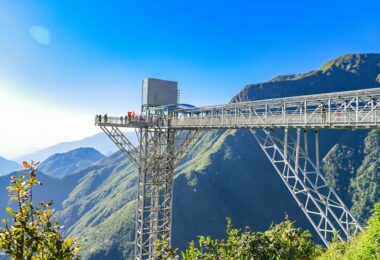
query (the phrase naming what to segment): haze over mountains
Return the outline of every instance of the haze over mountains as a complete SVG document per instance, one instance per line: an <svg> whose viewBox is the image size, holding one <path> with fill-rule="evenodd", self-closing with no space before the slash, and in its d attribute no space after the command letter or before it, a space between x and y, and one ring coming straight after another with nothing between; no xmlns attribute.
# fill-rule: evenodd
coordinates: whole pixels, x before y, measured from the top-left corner
<svg viewBox="0 0 380 260"><path fill-rule="evenodd" d="M4 175L13 171L16 171L21 169L21 165L14 161L8 160L0 156L0 176L3 175Z"/></svg>
<svg viewBox="0 0 380 260"><path fill-rule="evenodd" d="M14 160L19 162L32 160L41 162L45 160L52 155L59 153L65 153L72 150L84 147L91 147L95 149L104 155L110 155L118 150L117 148L107 136L103 133L98 133L98 134L91 136L85 138L80 140L60 143L40 150L30 154L20 156L14 159ZM132 142L135 143L137 142L137 138L134 137L134 133L126 133L127 136L130 136Z"/></svg>
<svg viewBox="0 0 380 260"><path fill-rule="evenodd" d="M233 224L238 227L250 226L253 230L265 230L273 223L281 221L286 215L299 226L313 230L308 221L248 130L234 131L211 131L205 134L200 141L184 159L177 169L174 183L173 220L173 245L183 248L191 240L202 234L223 237L226 216L231 217ZM96 156L97 152L89 149L80 156L75 156L78 151L55 155L41 165L39 177L45 185L37 191L37 199L54 200L57 211L57 215L69 234L79 238L82 245L82 258L87 259L128 259L133 252L135 206L137 171L119 151L108 157ZM375 201L380 200L380 133L375 131L320 130L320 148L324 171L328 179L354 213L362 221L368 216L368 212ZM279 76L267 82L248 85L232 99L233 102L240 101L346 90L380 87L380 54L355 54L342 56L327 63L319 69L303 74ZM8 175L0 178L0 217L4 217L4 205L8 204L5 187L9 179ZM52 175L61 177L61 179L49 177L44 171ZM79 165L81 160L87 161L85 166Z"/></svg>

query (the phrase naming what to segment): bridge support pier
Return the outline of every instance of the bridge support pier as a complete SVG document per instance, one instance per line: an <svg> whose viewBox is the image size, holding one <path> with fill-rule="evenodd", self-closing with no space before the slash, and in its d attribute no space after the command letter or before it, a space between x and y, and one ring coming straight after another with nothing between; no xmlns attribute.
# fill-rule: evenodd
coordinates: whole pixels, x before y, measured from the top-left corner
<svg viewBox="0 0 380 260"><path fill-rule="evenodd" d="M290 133L291 129L285 129L283 133L279 133L273 130L262 129L260 130L252 129L251 131L262 149L272 164L294 198L313 226L326 246L333 239L335 231L341 241L349 240L353 235L362 230L362 228L333 189L329 187L326 180L320 171L319 156L318 130L315 130L315 148L316 158L314 164L309 155L309 148L307 134L307 129L295 129L296 135L294 138ZM303 146L301 140L302 131L304 136Z"/></svg>

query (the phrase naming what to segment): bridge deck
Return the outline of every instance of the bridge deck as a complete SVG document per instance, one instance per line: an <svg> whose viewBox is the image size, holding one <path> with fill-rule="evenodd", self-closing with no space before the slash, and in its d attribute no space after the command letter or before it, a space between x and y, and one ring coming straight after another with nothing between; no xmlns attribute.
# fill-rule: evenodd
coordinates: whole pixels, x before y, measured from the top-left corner
<svg viewBox="0 0 380 260"><path fill-rule="evenodd" d="M199 107L183 109L153 108L157 111L167 111L164 116L153 115L137 116L131 118L120 117L96 118L96 125L106 125L135 128L148 127L155 128L160 127L182 129L227 129L250 128L344 128L348 129L371 128L380 128L380 88L374 88L354 91L329 93L325 94L302 96L235 103L220 105Z"/></svg>

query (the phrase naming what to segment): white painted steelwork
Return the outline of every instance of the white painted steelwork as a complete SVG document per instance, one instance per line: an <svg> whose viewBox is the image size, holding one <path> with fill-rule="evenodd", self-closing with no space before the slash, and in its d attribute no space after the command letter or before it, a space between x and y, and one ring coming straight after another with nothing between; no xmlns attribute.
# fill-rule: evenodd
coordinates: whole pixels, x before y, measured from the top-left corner
<svg viewBox="0 0 380 260"><path fill-rule="evenodd" d="M173 173L176 165L197 142L202 135L202 131L217 129L250 129L260 146L327 247L335 232L341 241L348 240L362 228L333 189L329 187L320 170L318 140L318 129L367 129L380 127L380 88L361 90L253 101L189 108L182 108L175 106L152 107L144 110L144 114L135 116L121 117L96 116L95 122L139 169L136 224L135 258L140 260L145 259L154 259L154 244L157 239L168 239L170 246L171 232L172 197ZM306 129L316 129L315 140L316 154L315 163L309 156ZM119 129L120 127L135 128L139 139L139 147L134 147ZM296 137L292 138L288 131L296 129ZM305 134L302 142L301 132ZM281 134L274 134L275 130Z"/></svg>

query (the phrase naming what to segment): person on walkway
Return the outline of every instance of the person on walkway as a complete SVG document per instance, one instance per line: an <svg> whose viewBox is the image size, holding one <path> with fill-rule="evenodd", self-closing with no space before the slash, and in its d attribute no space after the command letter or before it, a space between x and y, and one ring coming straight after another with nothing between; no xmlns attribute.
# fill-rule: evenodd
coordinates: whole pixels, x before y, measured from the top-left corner
<svg viewBox="0 0 380 260"><path fill-rule="evenodd" d="M136 120L135 114L134 110L131 115L134 121L138 121L138 119Z"/></svg>
<svg viewBox="0 0 380 260"><path fill-rule="evenodd" d="M106 113L104 116L104 123L107 123L108 117L108 115Z"/></svg>
<svg viewBox="0 0 380 260"><path fill-rule="evenodd" d="M132 113L132 112L128 111L128 121L131 122L133 121L131 121Z"/></svg>

